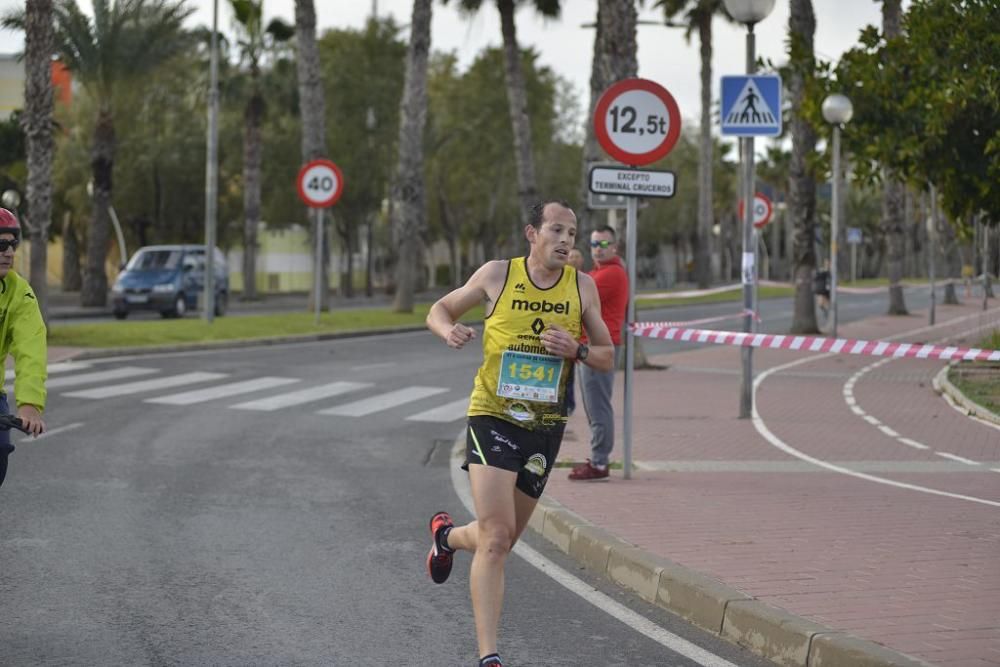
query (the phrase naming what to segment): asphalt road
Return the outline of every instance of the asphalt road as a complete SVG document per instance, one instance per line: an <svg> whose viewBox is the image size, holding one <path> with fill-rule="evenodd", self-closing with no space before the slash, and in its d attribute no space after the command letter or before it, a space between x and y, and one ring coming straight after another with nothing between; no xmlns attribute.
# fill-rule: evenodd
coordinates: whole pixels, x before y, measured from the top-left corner
<svg viewBox="0 0 1000 667"><path fill-rule="evenodd" d="M0 499L0 664L119 665L473 665L477 657L468 594L468 558L460 557L451 581L436 587L426 576L427 518L439 508L468 519L451 480L448 452L462 428L461 407L480 357L477 350L451 351L427 332L306 344L104 360L54 368L50 378L49 435L34 442L20 439ZM507 567L508 590L501 631L501 651L513 665L684 665L713 664L764 665L763 661L588 575L543 542L529 535L525 541L557 564L659 626L720 656L717 662L686 659L594 606L515 555ZM732 304L644 312L642 319L690 319L728 313ZM885 309L884 297L844 298L841 321ZM788 299L762 302L764 326L781 328ZM647 353L659 345L680 345L648 340Z"/></svg>
<svg viewBox="0 0 1000 667"><path fill-rule="evenodd" d="M450 350L426 332L311 344L117 359L54 368L50 378L49 435L33 443L17 437L8 480L0 492L0 664L119 665L472 665L477 658L468 595L468 558L461 557L451 582L434 586L425 573L428 516L443 507L467 519L451 481L447 455L463 424L460 412L437 421L413 421L466 398L479 352ZM603 612L516 556L511 558L502 634L503 654L514 665L696 665ZM592 584L662 625L743 666L763 662L599 581ZM266 412L259 401L334 383L345 393L296 401ZM356 401L394 396L411 387L424 387L424 397L391 407ZM275 386L236 394L235 383L267 379ZM537 548L570 571L578 569L560 554L531 539ZM212 387L230 387L214 396L191 394Z"/></svg>

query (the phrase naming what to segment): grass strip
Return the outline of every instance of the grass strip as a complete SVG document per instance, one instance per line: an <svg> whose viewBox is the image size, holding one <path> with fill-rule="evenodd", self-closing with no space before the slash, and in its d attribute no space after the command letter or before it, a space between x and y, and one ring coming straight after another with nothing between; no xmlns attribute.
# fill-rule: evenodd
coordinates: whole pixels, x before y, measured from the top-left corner
<svg viewBox="0 0 1000 667"><path fill-rule="evenodd" d="M950 367L948 373L948 380L971 401L996 414L1000 414L1000 363L976 361L978 362L961 362ZM983 349L989 349L996 350L1000 349L1000 329L996 329L976 345Z"/></svg>
<svg viewBox="0 0 1000 667"><path fill-rule="evenodd" d="M413 313L395 313L387 308L367 308L343 309L322 313L318 326L313 312L291 312L274 314L216 318L211 325L199 318L128 321L113 321L89 324L68 324L58 323L50 325L48 345L93 348L113 348L146 347L225 341L248 340L283 336L310 335L422 325L431 304L415 304ZM731 302L738 307L742 299L741 289L689 298L637 299L637 310L647 310L669 306ZM760 287L759 298L786 297L793 293L790 287ZM463 320L469 322L482 320L485 312L481 306L469 311Z"/></svg>

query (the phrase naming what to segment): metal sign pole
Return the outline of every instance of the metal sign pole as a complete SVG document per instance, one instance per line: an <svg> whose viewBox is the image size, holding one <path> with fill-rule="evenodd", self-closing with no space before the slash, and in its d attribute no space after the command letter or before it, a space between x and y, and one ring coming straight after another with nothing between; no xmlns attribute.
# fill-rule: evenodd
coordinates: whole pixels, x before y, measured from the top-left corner
<svg viewBox="0 0 1000 667"><path fill-rule="evenodd" d="M322 255L323 239L323 227L322 223L323 209L318 207L314 207L316 250L314 269L315 276L314 295L315 322L318 326L320 322L321 302Z"/></svg>
<svg viewBox="0 0 1000 667"><path fill-rule="evenodd" d="M936 317L935 309L936 303L935 278L935 254L937 247L936 222L937 214L937 205L936 188L932 183L930 189L930 208L929 215L927 220L929 268L930 301L929 316L929 325L934 325Z"/></svg>
<svg viewBox="0 0 1000 667"><path fill-rule="evenodd" d="M623 456L624 478L631 479L632 457L632 446L633 378L635 339L630 326L635 320L636 263L637 245L637 213L638 201L636 197L631 196L627 198L626 220L627 246L626 258L628 275L628 293L626 338L624 388L624 416L623 433L624 437Z"/></svg>

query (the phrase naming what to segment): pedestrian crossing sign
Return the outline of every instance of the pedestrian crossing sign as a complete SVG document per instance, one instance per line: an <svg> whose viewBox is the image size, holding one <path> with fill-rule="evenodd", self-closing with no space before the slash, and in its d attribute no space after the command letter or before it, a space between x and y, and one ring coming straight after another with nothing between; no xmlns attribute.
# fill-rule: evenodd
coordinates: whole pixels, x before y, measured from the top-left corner
<svg viewBox="0 0 1000 667"><path fill-rule="evenodd" d="M725 136L779 136L782 130L781 99L782 86L780 76L776 75L721 76L721 133Z"/></svg>

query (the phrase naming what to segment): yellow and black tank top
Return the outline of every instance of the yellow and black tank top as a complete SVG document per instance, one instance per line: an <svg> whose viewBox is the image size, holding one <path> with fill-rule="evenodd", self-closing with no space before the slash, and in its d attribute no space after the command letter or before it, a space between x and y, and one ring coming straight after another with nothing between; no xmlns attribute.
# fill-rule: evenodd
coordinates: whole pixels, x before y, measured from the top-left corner
<svg viewBox="0 0 1000 667"><path fill-rule="evenodd" d="M550 325L558 325L579 340L582 333L582 312L576 270L569 266L564 267L559 280L546 290L533 284L527 271L526 257L510 259L504 285L491 313L486 316L483 337L483 362L476 375L468 412L469 416L495 416L530 430L548 429L565 424L565 390L573 360L548 354L539 336Z"/></svg>

